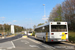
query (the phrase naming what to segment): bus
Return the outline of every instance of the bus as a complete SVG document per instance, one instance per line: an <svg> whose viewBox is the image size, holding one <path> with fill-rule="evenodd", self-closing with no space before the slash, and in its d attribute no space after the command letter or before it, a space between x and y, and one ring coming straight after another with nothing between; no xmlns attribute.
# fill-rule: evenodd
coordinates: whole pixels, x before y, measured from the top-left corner
<svg viewBox="0 0 75 50"><path fill-rule="evenodd" d="M49 22L49 23L39 26L38 25L35 29L35 38L41 40L43 40L43 42L57 42L68 41L68 26L67 22Z"/></svg>
<svg viewBox="0 0 75 50"><path fill-rule="evenodd" d="M28 31L28 35L31 36L32 36L33 31L32 33L32 31Z"/></svg>

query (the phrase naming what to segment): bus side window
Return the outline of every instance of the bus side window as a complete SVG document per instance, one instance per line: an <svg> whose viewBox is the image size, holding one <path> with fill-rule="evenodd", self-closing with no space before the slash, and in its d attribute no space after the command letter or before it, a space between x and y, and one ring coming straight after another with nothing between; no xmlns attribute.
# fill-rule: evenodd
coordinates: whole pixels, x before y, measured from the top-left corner
<svg viewBox="0 0 75 50"><path fill-rule="evenodd" d="M45 27L45 29L42 29L42 32L49 32L49 25L43 27Z"/></svg>

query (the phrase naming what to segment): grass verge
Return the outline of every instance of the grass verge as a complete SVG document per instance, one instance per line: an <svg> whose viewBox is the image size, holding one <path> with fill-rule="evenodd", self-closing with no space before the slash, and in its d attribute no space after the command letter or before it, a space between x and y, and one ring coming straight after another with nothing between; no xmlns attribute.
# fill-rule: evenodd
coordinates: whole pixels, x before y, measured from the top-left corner
<svg viewBox="0 0 75 50"><path fill-rule="evenodd" d="M69 42L75 43L75 32L73 31L69 31Z"/></svg>

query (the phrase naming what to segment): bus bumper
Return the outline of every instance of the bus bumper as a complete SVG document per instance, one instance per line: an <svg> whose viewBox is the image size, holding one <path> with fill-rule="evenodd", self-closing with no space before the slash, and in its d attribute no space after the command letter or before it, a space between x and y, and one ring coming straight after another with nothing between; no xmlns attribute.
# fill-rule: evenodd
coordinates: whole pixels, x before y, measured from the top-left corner
<svg viewBox="0 0 75 50"><path fill-rule="evenodd" d="M52 39L48 38L48 42L61 42L68 41L68 38L64 40L60 39L61 38Z"/></svg>

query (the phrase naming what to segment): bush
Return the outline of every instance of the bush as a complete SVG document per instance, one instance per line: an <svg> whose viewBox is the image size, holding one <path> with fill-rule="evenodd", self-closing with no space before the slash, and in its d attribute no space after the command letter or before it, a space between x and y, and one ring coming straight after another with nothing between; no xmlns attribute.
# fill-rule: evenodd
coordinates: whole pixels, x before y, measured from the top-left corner
<svg viewBox="0 0 75 50"><path fill-rule="evenodd" d="M75 35L74 37L74 44L75 42Z"/></svg>
<svg viewBox="0 0 75 50"><path fill-rule="evenodd" d="M70 43L72 38L70 35L69 38Z"/></svg>
<svg viewBox="0 0 75 50"><path fill-rule="evenodd" d="M32 36L35 36L35 32L34 30Z"/></svg>

